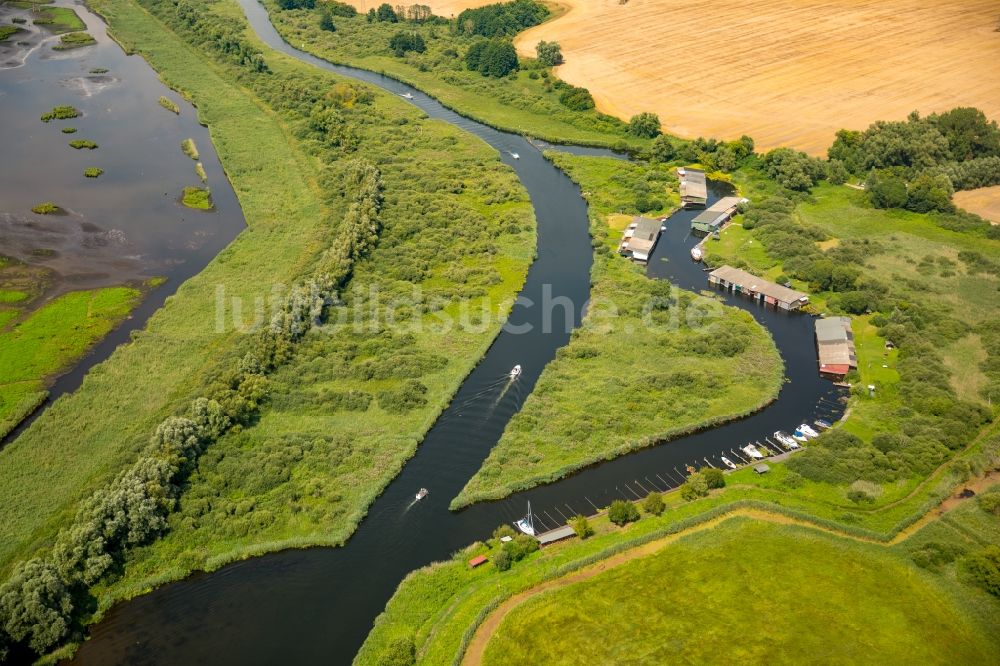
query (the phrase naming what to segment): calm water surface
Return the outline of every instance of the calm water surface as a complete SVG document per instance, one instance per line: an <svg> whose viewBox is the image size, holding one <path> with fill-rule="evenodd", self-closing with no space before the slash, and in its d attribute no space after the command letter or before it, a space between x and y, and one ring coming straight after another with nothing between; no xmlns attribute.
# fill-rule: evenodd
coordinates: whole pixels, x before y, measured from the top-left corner
<svg viewBox="0 0 1000 666"><path fill-rule="evenodd" d="M835 388L817 377L811 318L767 311L731 297L727 302L747 309L772 332L787 366L789 380L775 403L752 417L592 467L566 479L498 502L479 504L457 513L448 512L448 503L476 471L530 391L544 366L569 339L562 326L543 333L540 307L516 306L510 323L534 323L532 332L523 336L503 331L403 470L372 507L356 533L344 548L286 551L231 565L213 574L199 574L114 608L94 631L75 659L80 664L198 664L349 663L400 580L411 570L450 555L470 542L487 537L496 525L522 516L530 499L538 522L551 527L574 513L589 513L619 497L635 498L645 488L678 485L683 464L715 460L733 448L820 415L834 418L840 409ZM433 117L446 120L490 143L515 170L531 196L538 221L538 255L522 294L538 304L546 297L565 296L575 305L574 324L588 296L591 259L586 210L578 189L522 137L500 132L454 114L415 89L373 73L335 66L285 45L270 24L265 11L253 0L240 0L254 28L268 45L324 69L370 82L393 92L414 94L413 102ZM688 220L697 212L681 212L672 219L649 265L649 274L695 291L707 288L706 276L689 258ZM523 376L504 393L504 376L516 362L525 366ZM419 487L429 488L430 496L415 505L412 498ZM566 149L585 154L610 154L600 150ZM720 186L712 186L712 201L726 191Z"/></svg>
<svg viewBox="0 0 1000 666"><path fill-rule="evenodd" d="M183 281L196 274L245 227L242 211L214 150L206 129L198 123L195 109L169 90L140 56L128 56L107 36L104 23L81 5L63 0L55 4L75 8L98 44L62 52L51 49L58 39L37 28L11 39L0 50L0 220L0 254L48 269L50 277L44 300L72 290L113 286L155 277L167 277L124 322L50 389L53 399L78 387L88 369L105 358L152 314ZM195 139L216 207L209 213L184 208L178 201L183 187L203 185L194 170L195 162L181 152L181 140L190 137ZM56 105L72 105L83 113L79 118L42 123L38 117ZM53 201L69 214L43 217L29 210L41 201ZM89 139L99 144L96 150L75 150L67 144L72 139ZM182 110L178 116L157 104L161 94L173 99ZM32 17L30 11L0 6L4 24L14 15ZM94 165L105 170L97 180L83 177L83 170ZM63 134L61 127L76 127L77 133ZM108 69L106 73L92 74L94 68Z"/></svg>

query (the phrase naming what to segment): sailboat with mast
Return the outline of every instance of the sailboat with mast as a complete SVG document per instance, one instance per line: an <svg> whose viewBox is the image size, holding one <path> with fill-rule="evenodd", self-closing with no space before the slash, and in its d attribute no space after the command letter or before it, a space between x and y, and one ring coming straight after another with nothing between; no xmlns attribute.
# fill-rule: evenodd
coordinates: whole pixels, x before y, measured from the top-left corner
<svg viewBox="0 0 1000 666"><path fill-rule="evenodd" d="M527 515L523 518L515 521L514 525L523 533L530 536L535 536L536 533L533 524L533 520L531 506L529 500Z"/></svg>

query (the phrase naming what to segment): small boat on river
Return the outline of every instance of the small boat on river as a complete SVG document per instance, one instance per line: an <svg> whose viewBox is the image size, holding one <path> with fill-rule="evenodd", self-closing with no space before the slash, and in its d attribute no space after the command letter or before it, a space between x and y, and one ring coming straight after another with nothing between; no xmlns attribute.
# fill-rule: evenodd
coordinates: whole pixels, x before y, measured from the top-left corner
<svg viewBox="0 0 1000 666"><path fill-rule="evenodd" d="M732 469L737 469L737 465L735 463L725 456L721 456L721 459L724 464L728 467Z"/></svg>
<svg viewBox="0 0 1000 666"><path fill-rule="evenodd" d="M415 497L417 501L421 500L427 496L429 492L426 488L422 488L416 493Z"/></svg>
<svg viewBox="0 0 1000 666"><path fill-rule="evenodd" d="M403 98L408 100L412 100L415 98L414 97L411 93L407 92L400 95Z"/></svg>
<svg viewBox="0 0 1000 666"><path fill-rule="evenodd" d="M818 419L814 421L814 424L822 430L830 429L833 426L830 422L823 419Z"/></svg>
<svg viewBox="0 0 1000 666"><path fill-rule="evenodd" d="M754 444L749 444L741 448L749 457L756 459L761 459L765 457L757 448Z"/></svg>
<svg viewBox="0 0 1000 666"><path fill-rule="evenodd" d="M518 153L512 152L510 154L513 159L517 160L520 158Z"/></svg>
<svg viewBox="0 0 1000 666"><path fill-rule="evenodd" d="M522 368L520 364L516 364L510 371L509 376L512 379L516 379L522 372Z"/></svg>
<svg viewBox="0 0 1000 666"><path fill-rule="evenodd" d="M691 249L690 253L693 260L697 262L701 261L703 257L703 251L700 246L696 246Z"/></svg>
<svg viewBox="0 0 1000 666"><path fill-rule="evenodd" d="M530 536L535 536L536 532L533 526L533 520L530 502L528 502L528 511L525 517L514 522L514 525L523 533Z"/></svg>
<svg viewBox="0 0 1000 666"><path fill-rule="evenodd" d="M809 439L801 430L797 429L792 433L793 438L801 442L805 442Z"/></svg>

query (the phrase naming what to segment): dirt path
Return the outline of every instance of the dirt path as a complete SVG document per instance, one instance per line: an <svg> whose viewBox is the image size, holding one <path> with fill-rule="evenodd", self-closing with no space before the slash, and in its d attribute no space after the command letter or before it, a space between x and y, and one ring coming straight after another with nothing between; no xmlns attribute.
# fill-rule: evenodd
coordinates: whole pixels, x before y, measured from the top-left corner
<svg viewBox="0 0 1000 666"><path fill-rule="evenodd" d="M783 525L793 525L840 537L887 547L901 543L932 521L953 510L970 498L962 496L962 490L969 489L978 493L1000 481L1000 471L990 471L984 476L959 485L955 492L937 508L897 534L888 543L853 535L781 514L759 509L737 509L679 532L615 555L571 574L545 582L515 595L505 601L486 617L476 631L466 650L462 660L463 666L481 666L487 645L509 613L529 599L543 593L587 580L623 564L655 554L664 548L684 537L714 528L731 519L742 517Z"/></svg>

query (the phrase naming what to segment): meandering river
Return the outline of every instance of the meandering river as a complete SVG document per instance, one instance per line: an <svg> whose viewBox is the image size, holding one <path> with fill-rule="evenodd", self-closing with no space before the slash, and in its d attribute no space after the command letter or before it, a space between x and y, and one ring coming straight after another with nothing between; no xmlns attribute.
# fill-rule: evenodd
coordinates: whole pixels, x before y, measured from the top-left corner
<svg viewBox="0 0 1000 666"><path fill-rule="evenodd" d="M566 297L574 304L573 325L577 325L589 292L591 258L586 206L577 187L524 138L491 128L458 115L417 90L378 74L332 64L288 46L271 26L266 11L254 0L240 0L252 27L270 47L337 74L363 80L395 93L413 95L413 102L432 117L449 122L489 143L516 172L531 196L538 223L538 255L521 294L537 305L517 304L510 317L511 325L532 324L530 334L501 333L402 471L375 503L346 547L285 551L237 563L212 574L197 574L112 609L74 659L80 664L194 664L349 663L401 579L408 573L489 535L497 525L522 516L530 499L538 522L553 527L563 516L591 512L617 498L633 498L646 486L678 485L684 464L712 460L736 447L818 416L839 416L838 390L817 376L811 317L769 311L737 298L725 297L729 304L749 310L771 332L786 364L788 381L775 402L751 417L594 466L563 480L497 502L478 504L456 514L448 511L449 502L477 470L555 352L568 341L569 333L560 325L545 333L541 324L543 298ZM706 276L688 255L695 240L687 232L693 212L680 212L672 218L649 264L649 275L695 291L707 288ZM524 374L498 402L498 383L515 363L524 366ZM607 151L562 147L577 154L610 155ZM415 491L426 486L430 496L413 505ZM712 201L727 190L714 184L710 192Z"/></svg>

